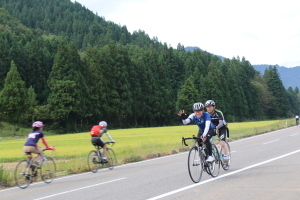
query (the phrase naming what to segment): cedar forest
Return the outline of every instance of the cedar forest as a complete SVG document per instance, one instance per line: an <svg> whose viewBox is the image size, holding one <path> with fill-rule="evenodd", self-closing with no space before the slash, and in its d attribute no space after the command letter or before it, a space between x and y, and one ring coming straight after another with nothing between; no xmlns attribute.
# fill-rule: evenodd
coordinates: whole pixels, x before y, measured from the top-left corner
<svg viewBox="0 0 300 200"><path fill-rule="evenodd" d="M293 117L300 112L300 96L298 87L285 89L280 78L276 66L269 66L263 75L256 71L247 59L238 57L222 60L218 57L202 50L188 51L179 43L175 49L159 41L157 37L150 38L144 31L140 30L129 33L126 27L107 21L78 3L67 0L0 0L0 120L16 125L29 127L32 121L39 120L47 124L47 129L62 133L86 131L101 120L107 121L110 128L146 127L176 125L180 123L177 115L178 109L184 109L189 113L194 102L204 102L209 99L215 100L218 108L223 112L228 122L237 122L249 120L260 120Z"/></svg>

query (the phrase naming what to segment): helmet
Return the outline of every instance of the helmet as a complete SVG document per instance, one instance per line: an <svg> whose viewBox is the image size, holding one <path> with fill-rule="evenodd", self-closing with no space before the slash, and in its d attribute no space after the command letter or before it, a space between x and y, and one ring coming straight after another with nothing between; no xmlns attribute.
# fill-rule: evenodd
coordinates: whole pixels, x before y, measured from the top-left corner
<svg viewBox="0 0 300 200"><path fill-rule="evenodd" d="M43 123L44 122L38 121L37 121L33 123L32 126L33 127L38 127L39 128L44 126Z"/></svg>
<svg viewBox="0 0 300 200"><path fill-rule="evenodd" d="M205 107L210 106L215 106L215 102L212 100L207 100L205 104Z"/></svg>
<svg viewBox="0 0 300 200"><path fill-rule="evenodd" d="M99 124L100 126L107 127L107 122L103 121L100 121Z"/></svg>
<svg viewBox="0 0 300 200"><path fill-rule="evenodd" d="M197 111L204 110L204 105L200 102L196 102L198 103L194 103L193 107L193 111Z"/></svg>

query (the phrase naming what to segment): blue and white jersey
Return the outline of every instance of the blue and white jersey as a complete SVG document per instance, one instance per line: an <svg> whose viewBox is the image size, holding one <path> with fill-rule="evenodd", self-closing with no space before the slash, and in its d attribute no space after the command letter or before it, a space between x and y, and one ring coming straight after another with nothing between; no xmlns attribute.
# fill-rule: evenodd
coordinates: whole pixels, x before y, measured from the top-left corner
<svg viewBox="0 0 300 200"><path fill-rule="evenodd" d="M204 132L206 124L207 121L211 122L211 118L209 113L205 112L203 112L202 116L200 118L195 115L194 113L188 116L190 117L186 118L188 119L182 120L184 124L187 124L191 122L192 121L200 128L198 129ZM209 128L214 128L214 125L211 123L209 123Z"/></svg>

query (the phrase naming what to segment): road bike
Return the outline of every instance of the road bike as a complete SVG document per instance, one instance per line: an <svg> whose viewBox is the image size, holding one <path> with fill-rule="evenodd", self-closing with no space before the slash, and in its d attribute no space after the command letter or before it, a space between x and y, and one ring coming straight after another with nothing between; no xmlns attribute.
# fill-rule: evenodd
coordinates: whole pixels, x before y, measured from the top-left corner
<svg viewBox="0 0 300 200"><path fill-rule="evenodd" d="M188 156L188 169L190 177L191 178L193 182L197 183L201 181L203 171L207 171L206 172L213 177L217 177L220 171L220 164L221 162L219 152L217 148L213 143L212 146L212 156L214 157L214 161L212 162L207 162L206 160L208 155L208 151L204 142L203 143L200 137L195 137L194 135L190 138L186 138L182 137L182 143L186 146L188 146L185 141L191 139L195 141L195 145L190 149Z"/></svg>
<svg viewBox="0 0 300 200"><path fill-rule="evenodd" d="M89 169L94 173L96 173L100 168L104 168L108 167L111 171L117 163L116 155L115 154L113 150L114 149L108 148L107 149L106 155L107 159L106 161L102 159L103 155L103 149L101 146L95 145L95 150L90 151L88 155L87 161ZM114 142L106 142L103 144L112 144L113 147Z"/></svg>
<svg viewBox="0 0 300 200"><path fill-rule="evenodd" d="M28 159L20 161L17 165L14 174L14 178L16 185L23 189L27 188L33 181L37 181L40 173L41 180L42 180L46 183L51 183L55 177L56 169L56 165L54 160L50 157L46 156L42 154L38 154L34 157L32 157L32 153L31 152L27 152L23 155L26 155ZM50 149L42 149L42 151L48 150Z"/></svg>
<svg viewBox="0 0 300 200"><path fill-rule="evenodd" d="M211 143L215 145L219 151L220 158L221 160L221 164L222 168L226 171L230 168L231 158L231 151L229 143L226 141L224 141L225 143L226 147L227 145L228 152L224 152L226 151L221 147L220 142L221 141L223 141L219 138L212 137L211 139ZM223 155L228 155L228 158L226 159L224 159Z"/></svg>

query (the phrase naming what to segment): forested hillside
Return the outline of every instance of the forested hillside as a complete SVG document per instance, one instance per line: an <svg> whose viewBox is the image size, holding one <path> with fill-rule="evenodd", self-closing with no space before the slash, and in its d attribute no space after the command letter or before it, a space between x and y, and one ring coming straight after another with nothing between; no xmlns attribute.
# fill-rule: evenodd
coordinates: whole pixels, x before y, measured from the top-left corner
<svg viewBox="0 0 300 200"><path fill-rule="evenodd" d="M291 88L299 87L300 85L300 77L299 79L300 71L300 66L292 67L293 68L288 68L281 66L276 65L277 68L284 86L285 86L285 88L293 87ZM268 69L269 65L253 65L253 67L263 75L265 70Z"/></svg>
<svg viewBox="0 0 300 200"><path fill-rule="evenodd" d="M237 121L291 117L300 111L299 88L284 89L276 67L270 66L262 77L245 58L222 59L207 52L198 50L188 53L180 43L176 50L159 42L157 38L150 38L144 31L140 30L130 34L127 29L96 15L78 3L73 3L68 0L0 0L0 98L1 120L16 124L28 125L32 120L43 120L49 128L61 133L85 131L101 120L106 120L111 128L117 128L172 125L179 122L176 114L179 108L190 112L193 103L199 101L204 102L209 99L215 99L217 107L223 111L228 121Z"/></svg>

